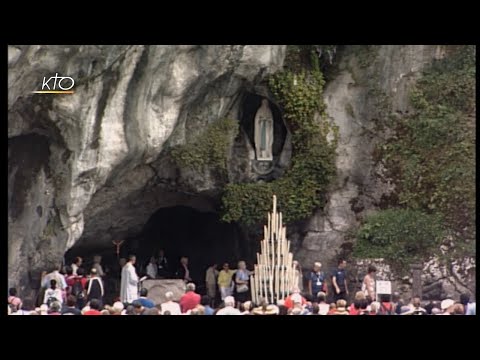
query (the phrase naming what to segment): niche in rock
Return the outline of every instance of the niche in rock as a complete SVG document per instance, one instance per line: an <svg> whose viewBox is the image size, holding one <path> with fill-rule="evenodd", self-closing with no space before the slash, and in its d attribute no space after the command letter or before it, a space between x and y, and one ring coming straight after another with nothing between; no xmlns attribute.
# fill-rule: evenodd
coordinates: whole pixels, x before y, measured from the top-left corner
<svg viewBox="0 0 480 360"><path fill-rule="evenodd" d="M255 117L262 104L262 100L266 97L251 93L245 93L240 112L239 117L241 120L241 126L247 135L253 149L255 149ZM272 145L273 163L275 164L278 160L282 152L287 134L287 129L282 118L280 108L268 99L268 105L273 117L273 140Z"/></svg>

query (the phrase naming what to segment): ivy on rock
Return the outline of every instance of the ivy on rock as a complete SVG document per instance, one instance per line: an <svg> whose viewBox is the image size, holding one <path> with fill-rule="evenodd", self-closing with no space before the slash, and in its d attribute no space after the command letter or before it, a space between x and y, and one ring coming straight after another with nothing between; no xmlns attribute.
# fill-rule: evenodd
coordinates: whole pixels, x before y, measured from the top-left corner
<svg viewBox="0 0 480 360"><path fill-rule="evenodd" d="M308 49L311 59L309 66L299 66L300 50L294 46L294 56L289 56L297 61L293 64L287 64L285 71L273 75L269 80L270 89L282 107L287 125L292 135L292 151L291 166L285 173L283 177L268 183L251 183L227 184L222 198L223 210L223 220L228 222L235 221L250 225L256 224L264 220L270 208L272 195L276 193L278 200L278 206L283 213L285 222L290 222L307 218L316 208L325 206L325 195L330 184L336 173L335 162L338 129L330 125L324 118L325 105L322 98L324 80L319 67L318 56L312 49ZM333 140L327 141L328 134L333 134Z"/></svg>

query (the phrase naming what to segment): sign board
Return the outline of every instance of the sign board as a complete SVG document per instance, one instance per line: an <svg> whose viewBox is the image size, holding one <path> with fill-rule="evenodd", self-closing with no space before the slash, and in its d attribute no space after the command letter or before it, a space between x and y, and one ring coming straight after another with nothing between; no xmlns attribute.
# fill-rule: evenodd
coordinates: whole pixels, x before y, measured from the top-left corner
<svg viewBox="0 0 480 360"><path fill-rule="evenodd" d="M376 293L379 294L391 294L392 292L392 290L391 281L376 281Z"/></svg>

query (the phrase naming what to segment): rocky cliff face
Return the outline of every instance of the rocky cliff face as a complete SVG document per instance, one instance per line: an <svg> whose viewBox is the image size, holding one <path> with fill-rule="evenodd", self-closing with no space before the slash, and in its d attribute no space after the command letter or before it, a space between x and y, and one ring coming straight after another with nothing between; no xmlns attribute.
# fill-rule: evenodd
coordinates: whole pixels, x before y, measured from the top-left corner
<svg viewBox="0 0 480 360"><path fill-rule="evenodd" d="M372 156L375 145L387 135L376 129L376 122L390 114L401 114L410 111L408 92L423 68L442 54L440 47L411 45L413 46L378 46L367 51L353 48L349 49L344 55L339 66L339 73L326 87L324 93L328 116L339 128L339 142L337 150L337 180L329 195L329 200L325 211L316 213L302 229L304 235L299 255L307 265L316 260L327 263L340 253L347 231L366 213L379 207L383 196L393 189L387 179L383 179L382 170L375 163ZM382 103L380 97L389 97L389 104Z"/></svg>
<svg viewBox="0 0 480 360"><path fill-rule="evenodd" d="M239 120L244 99L251 94L270 96L263 79L283 66L286 46L184 46L9 46L8 104L9 158L9 285L18 287L24 295L37 285L40 271L61 261L64 253L75 244L79 246L112 247L111 240L124 237L139 231L153 212L160 208L181 205L201 211L218 212L218 194L225 181L256 180L248 162L253 156L253 149L245 132L241 129L228 154L229 164L226 177L208 169L200 174L174 165L167 151L170 146L189 143L209 124L226 117ZM297 257L306 268L316 260L330 266L337 255L352 245L346 239L347 232L368 213L382 206L392 188L381 167L373 161L372 152L377 142L388 135L379 130L378 123L386 116L394 117L411 111L408 96L409 90L425 66L445 55L443 46L377 46L367 51L353 46L346 46L336 76L327 84L324 94L329 119L340 128L337 164L338 176L329 194L326 210L318 212L302 224L290 227ZM75 95L32 95L31 91L40 89L43 77L57 73L75 79ZM280 163L288 167L290 147L287 133ZM432 274L426 281L431 287L446 277Z"/></svg>
<svg viewBox="0 0 480 360"><path fill-rule="evenodd" d="M365 215L384 206L393 187L380 163L375 162L373 154L376 145L390 135L378 125L388 118L393 120L412 111L409 96L410 91L424 68L431 64L433 60L443 58L446 53L446 46L420 45L407 46L373 46L368 49L353 46L346 49L335 78L327 84L324 94L328 116L339 128L339 142L337 154L337 180L329 194L329 198L325 211L319 211L297 231L299 249L296 257L309 267L314 261L320 261L327 267L335 266L334 262L337 257L351 250L352 244L348 239L348 233ZM452 296L464 291L475 292L475 277L470 273L460 271L463 275L458 275L458 269L471 268L473 259L467 258L463 264L454 264L454 271L449 272L434 261L425 265L423 278L425 287L424 293L426 297L437 298L441 296ZM390 273L386 280L395 278ZM410 287L404 291L409 295Z"/></svg>
<svg viewBox="0 0 480 360"><path fill-rule="evenodd" d="M16 286L24 294L38 283L40 271L60 262L64 254L81 236L83 245L110 246L111 239L139 229L156 209L174 204L190 206L200 210L213 209L210 196L201 196L204 191L215 190L217 180L208 177L189 179L188 170L181 171L167 164L161 155L167 142L183 143L208 124L224 117L237 117L239 104L245 92L262 92L256 88L268 74L281 69L286 46L9 46L9 120L9 283ZM56 73L75 79L74 95L33 95L31 91L40 89L43 77L51 77Z"/></svg>

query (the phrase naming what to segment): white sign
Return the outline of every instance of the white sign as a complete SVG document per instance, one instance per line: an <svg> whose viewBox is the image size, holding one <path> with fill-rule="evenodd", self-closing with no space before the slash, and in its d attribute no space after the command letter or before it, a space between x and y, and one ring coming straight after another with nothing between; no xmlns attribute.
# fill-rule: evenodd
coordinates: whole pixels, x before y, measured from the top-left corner
<svg viewBox="0 0 480 360"><path fill-rule="evenodd" d="M376 281L376 293L379 294L391 294L392 292L391 285L391 281Z"/></svg>

